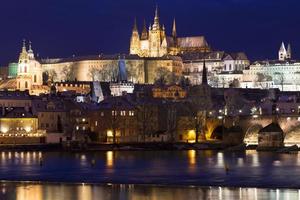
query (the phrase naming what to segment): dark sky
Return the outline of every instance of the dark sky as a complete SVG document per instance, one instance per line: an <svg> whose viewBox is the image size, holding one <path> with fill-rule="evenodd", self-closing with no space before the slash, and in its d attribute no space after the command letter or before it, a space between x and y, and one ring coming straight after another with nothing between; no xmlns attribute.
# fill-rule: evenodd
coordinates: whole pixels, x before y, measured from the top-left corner
<svg viewBox="0 0 300 200"><path fill-rule="evenodd" d="M21 40L25 38L32 41L35 52L42 57L69 57L73 55L88 55L102 53L128 53L129 41L134 18L136 16L141 30L144 17L149 24L153 19L155 5L158 4L160 10L161 22L165 24L168 32L170 32L173 17L176 17L178 34L180 36L205 35L210 45L215 49L230 51L245 51L251 60L267 58L271 59L277 57L277 51L282 41L291 42L294 58L300 58L300 0L159 0L155 1L151 0L2 0L0 10L0 64L5 65L9 62L17 59L21 46Z"/></svg>

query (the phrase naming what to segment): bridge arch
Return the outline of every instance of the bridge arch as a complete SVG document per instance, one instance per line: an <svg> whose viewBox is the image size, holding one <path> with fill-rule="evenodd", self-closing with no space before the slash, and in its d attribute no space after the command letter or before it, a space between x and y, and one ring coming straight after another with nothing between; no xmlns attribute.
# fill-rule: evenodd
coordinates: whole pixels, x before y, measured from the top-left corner
<svg viewBox="0 0 300 200"><path fill-rule="evenodd" d="M251 126L250 126L247 130L245 134L244 141L247 145L257 145L258 143L258 135L259 131L264 127L260 124L255 124Z"/></svg>

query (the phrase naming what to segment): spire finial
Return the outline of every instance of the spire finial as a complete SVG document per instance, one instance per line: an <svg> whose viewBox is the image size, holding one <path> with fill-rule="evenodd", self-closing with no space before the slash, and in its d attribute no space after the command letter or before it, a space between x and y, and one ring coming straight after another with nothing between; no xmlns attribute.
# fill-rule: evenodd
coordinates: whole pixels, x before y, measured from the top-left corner
<svg viewBox="0 0 300 200"><path fill-rule="evenodd" d="M176 20L174 17L173 24L172 34L173 38L177 38L177 34L176 25Z"/></svg>
<svg viewBox="0 0 300 200"><path fill-rule="evenodd" d="M155 15L154 20L153 29L156 30L160 29L159 19L158 6L156 5Z"/></svg>
<svg viewBox="0 0 300 200"><path fill-rule="evenodd" d="M148 39L148 33L146 25L146 20L144 19L143 29L142 32L141 39L144 40Z"/></svg>
<svg viewBox="0 0 300 200"><path fill-rule="evenodd" d="M29 50L32 51L32 43L33 42L29 41Z"/></svg>
<svg viewBox="0 0 300 200"><path fill-rule="evenodd" d="M135 16L134 21L133 31L137 31L138 30L137 27L137 21Z"/></svg>
<svg viewBox="0 0 300 200"><path fill-rule="evenodd" d="M23 41L22 52L26 52L26 40L24 38Z"/></svg>

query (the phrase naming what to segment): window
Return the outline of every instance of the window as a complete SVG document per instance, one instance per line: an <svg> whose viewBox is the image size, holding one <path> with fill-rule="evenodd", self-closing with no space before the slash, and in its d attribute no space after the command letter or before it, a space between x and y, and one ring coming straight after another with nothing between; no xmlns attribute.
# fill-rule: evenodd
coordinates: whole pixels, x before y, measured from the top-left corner
<svg viewBox="0 0 300 200"><path fill-rule="evenodd" d="M112 116L117 116L117 111L112 111Z"/></svg>
<svg viewBox="0 0 300 200"><path fill-rule="evenodd" d="M26 90L28 87L28 82L26 80L25 85Z"/></svg>
<svg viewBox="0 0 300 200"><path fill-rule="evenodd" d="M98 126L98 121L95 121L95 126Z"/></svg>
<svg viewBox="0 0 300 200"><path fill-rule="evenodd" d="M38 76L34 75L34 80L35 84L37 81L37 77Z"/></svg>
<svg viewBox="0 0 300 200"><path fill-rule="evenodd" d="M120 115L121 113L121 116L126 116L126 111L121 111Z"/></svg>
<svg viewBox="0 0 300 200"><path fill-rule="evenodd" d="M102 116L104 116L104 112L100 112L100 116L104 117Z"/></svg>
<svg viewBox="0 0 300 200"><path fill-rule="evenodd" d="M129 111L129 116L134 116L134 111Z"/></svg>

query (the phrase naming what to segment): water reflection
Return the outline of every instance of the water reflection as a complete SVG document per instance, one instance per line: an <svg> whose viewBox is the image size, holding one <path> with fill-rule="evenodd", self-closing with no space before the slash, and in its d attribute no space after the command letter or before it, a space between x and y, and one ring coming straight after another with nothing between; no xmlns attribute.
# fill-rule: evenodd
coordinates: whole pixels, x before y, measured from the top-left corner
<svg viewBox="0 0 300 200"><path fill-rule="evenodd" d="M157 186L135 185L92 185L82 184L76 185L54 184L15 183L7 183L2 186L2 193L0 193L0 199L23 200L94 200L98 199L105 200L160 200L158 199L167 200L182 200L191 199L204 200L208 199L229 200L235 199L246 200L269 199L299 199L300 195L299 190L279 189L268 189L246 188L211 187L161 187ZM3 192L3 188L5 188L5 192Z"/></svg>
<svg viewBox="0 0 300 200"><path fill-rule="evenodd" d="M114 152L112 151L107 151L106 154L106 163L107 167L112 168L114 164Z"/></svg>
<svg viewBox="0 0 300 200"><path fill-rule="evenodd" d="M194 171L196 168L196 150L189 150L187 151L188 157L189 169L190 171Z"/></svg>

